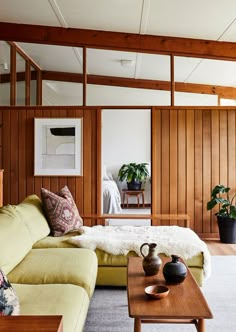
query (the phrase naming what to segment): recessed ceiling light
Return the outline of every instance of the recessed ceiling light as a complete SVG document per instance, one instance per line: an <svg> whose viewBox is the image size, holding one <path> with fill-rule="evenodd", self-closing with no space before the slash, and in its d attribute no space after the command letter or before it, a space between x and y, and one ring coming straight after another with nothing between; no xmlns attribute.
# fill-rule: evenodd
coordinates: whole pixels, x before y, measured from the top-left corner
<svg viewBox="0 0 236 332"><path fill-rule="evenodd" d="M130 67L134 66L135 61L133 60L126 59L122 59L121 61L120 59L121 66L124 67Z"/></svg>

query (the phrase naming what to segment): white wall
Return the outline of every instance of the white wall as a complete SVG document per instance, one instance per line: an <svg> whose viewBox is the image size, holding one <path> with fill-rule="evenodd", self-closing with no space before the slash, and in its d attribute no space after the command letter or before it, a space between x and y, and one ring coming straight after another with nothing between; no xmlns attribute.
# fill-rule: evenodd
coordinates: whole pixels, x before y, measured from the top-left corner
<svg viewBox="0 0 236 332"><path fill-rule="evenodd" d="M103 163L108 166L117 165L122 165L123 163L138 162L150 162L151 157L150 153L151 149L150 147L151 131L151 114L150 110L131 109L117 110L107 109L102 111L102 151Z"/></svg>

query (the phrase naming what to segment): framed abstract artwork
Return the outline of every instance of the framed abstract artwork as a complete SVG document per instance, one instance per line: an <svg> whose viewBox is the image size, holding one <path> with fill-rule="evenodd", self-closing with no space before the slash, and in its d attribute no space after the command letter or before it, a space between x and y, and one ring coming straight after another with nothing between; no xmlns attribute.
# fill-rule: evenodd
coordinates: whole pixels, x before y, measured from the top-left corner
<svg viewBox="0 0 236 332"><path fill-rule="evenodd" d="M82 175L82 119L76 118L34 118L34 175L43 176L78 176Z"/></svg>

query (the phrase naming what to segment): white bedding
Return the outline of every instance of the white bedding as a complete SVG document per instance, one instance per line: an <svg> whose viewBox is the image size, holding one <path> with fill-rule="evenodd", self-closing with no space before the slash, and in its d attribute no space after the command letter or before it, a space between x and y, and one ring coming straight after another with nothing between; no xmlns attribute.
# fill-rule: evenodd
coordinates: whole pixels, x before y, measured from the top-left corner
<svg viewBox="0 0 236 332"><path fill-rule="evenodd" d="M115 181L113 180L104 180L102 184L103 194L103 213L106 214L117 214L121 213L121 198L119 190Z"/></svg>

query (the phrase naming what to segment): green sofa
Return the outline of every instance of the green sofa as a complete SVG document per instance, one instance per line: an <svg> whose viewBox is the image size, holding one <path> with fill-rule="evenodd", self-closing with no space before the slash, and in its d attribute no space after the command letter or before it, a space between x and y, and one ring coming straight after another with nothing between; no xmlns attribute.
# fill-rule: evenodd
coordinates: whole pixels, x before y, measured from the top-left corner
<svg viewBox="0 0 236 332"><path fill-rule="evenodd" d="M126 271L128 256L137 256L133 251L126 255L112 255L100 250L95 251L76 247L67 241L69 237L79 234L74 232L58 237L49 236L50 230L44 214L41 200L35 195L30 195L21 203L14 206L8 205L0 208L0 265L15 289L20 301L21 315L63 315L64 331L82 331L85 322L88 309L95 285L108 286L126 286ZM201 253L185 262L200 286L203 281L203 255Z"/></svg>
<svg viewBox="0 0 236 332"><path fill-rule="evenodd" d="M47 222L43 213L41 202L37 196L33 195L28 197L21 203L15 206L8 205L0 208L0 266L15 290L20 302L20 315L63 315L63 331L67 332L76 331L76 332L83 331L83 327L85 322L90 301L94 291L97 275L97 257L94 251L88 249L68 248L49 248L33 249L34 245L39 241L48 237L50 230Z"/></svg>
<svg viewBox="0 0 236 332"><path fill-rule="evenodd" d="M130 256L137 256L135 252L129 252L127 256L121 255L113 255L98 249L95 250L98 260L98 272L97 276L96 285L103 286L126 286L127 271L126 270L129 255ZM66 241L72 236L78 235L78 232L72 232L60 237L47 236L41 239L34 243L33 248L36 249L61 248L78 248L71 243ZM204 275L203 268L204 260L203 253L199 253L199 254L187 260L186 263L197 282L201 287L204 279ZM29 199L31 203L38 204L39 209L42 209L41 202L37 196L33 195L25 200L24 202L18 205L18 209L23 204L29 204Z"/></svg>

